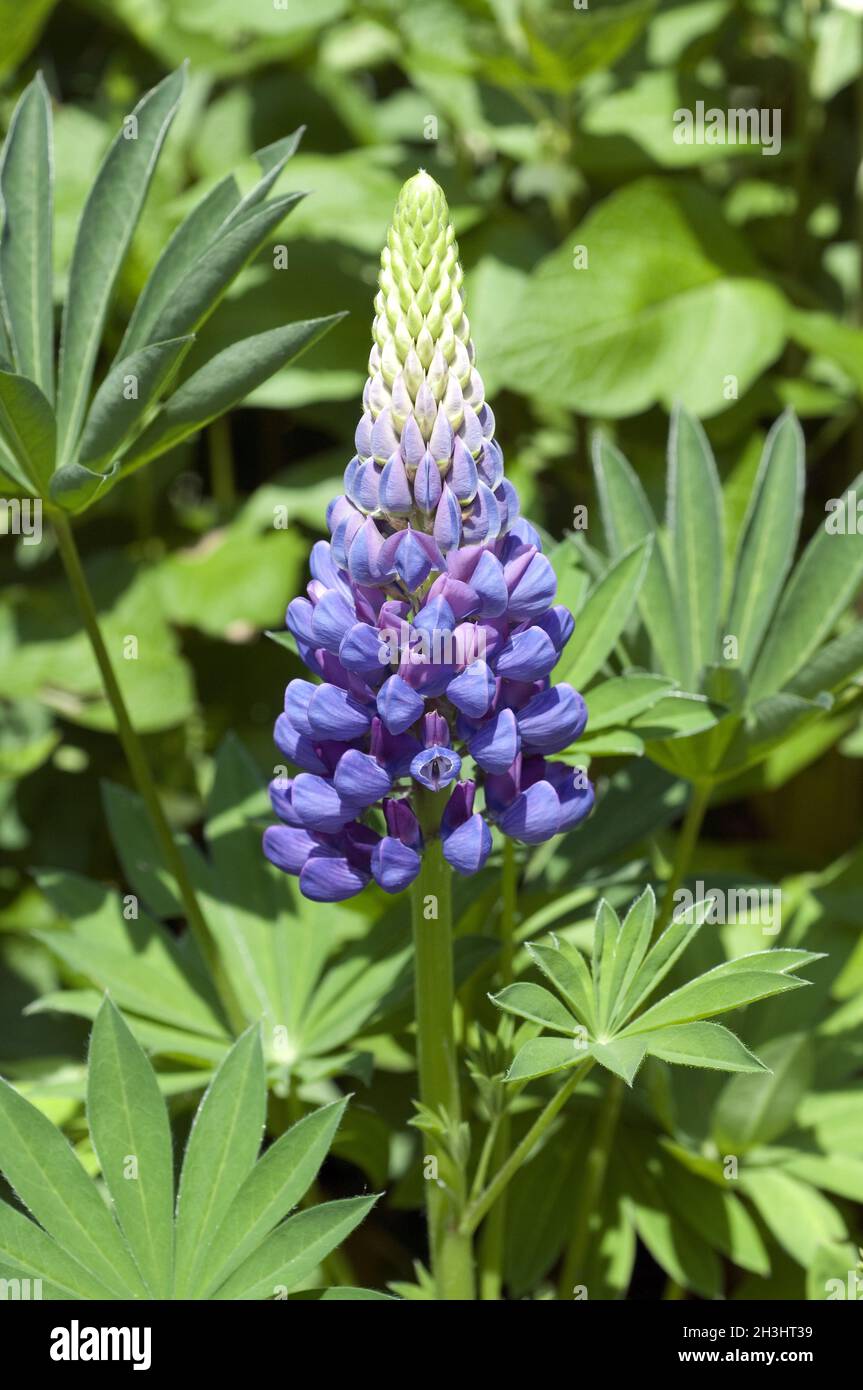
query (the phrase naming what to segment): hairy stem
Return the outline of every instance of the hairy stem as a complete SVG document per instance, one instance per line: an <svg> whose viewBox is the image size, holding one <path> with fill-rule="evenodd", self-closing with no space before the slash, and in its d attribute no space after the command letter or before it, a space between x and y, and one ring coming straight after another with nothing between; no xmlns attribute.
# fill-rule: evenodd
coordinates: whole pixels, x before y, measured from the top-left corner
<svg viewBox="0 0 863 1390"><path fill-rule="evenodd" d="M461 1228L467 1233L472 1233L498 1200L511 1180L529 1156L535 1145L551 1124L580 1083L593 1067L594 1063L592 1057L574 1068L569 1079L551 1099L480 1196L469 1205L462 1219Z"/></svg>
<svg viewBox="0 0 863 1390"><path fill-rule="evenodd" d="M101 675L106 696L112 709L119 737L131 775L144 804L162 853L164 864L175 880L189 926L217 985L229 1022L236 1028L244 1023L222 972L218 956L201 909L185 862L173 836L160 801L155 783L139 737L135 731L100 629L96 610L71 527L64 516L56 514L53 520L59 552L84 623Z"/></svg>
<svg viewBox="0 0 863 1390"><path fill-rule="evenodd" d="M418 808L426 837L421 869L412 889L412 906L419 1089L421 1103L436 1114L445 1111L450 1132L456 1134L461 1123L461 1102L454 1021L455 1001L452 936L451 869L444 859L439 838L430 838L430 823L440 818L430 794L424 795ZM439 1299L447 1301L472 1300L474 1296L473 1250L470 1235L459 1230L459 1217L465 1197L465 1173L446 1151L444 1144L430 1138L431 1156L436 1160L437 1176L426 1178L426 1201L431 1265Z"/></svg>
<svg viewBox="0 0 863 1390"><path fill-rule="evenodd" d="M559 1280L558 1299L571 1299L574 1286L584 1282L584 1265L589 1246L592 1217L598 1216L622 1099L624 1083L621 1078L611 1076L602 1100L595 1132L582 1171L582 1180L578 1193L574 1224Z"/></svg>

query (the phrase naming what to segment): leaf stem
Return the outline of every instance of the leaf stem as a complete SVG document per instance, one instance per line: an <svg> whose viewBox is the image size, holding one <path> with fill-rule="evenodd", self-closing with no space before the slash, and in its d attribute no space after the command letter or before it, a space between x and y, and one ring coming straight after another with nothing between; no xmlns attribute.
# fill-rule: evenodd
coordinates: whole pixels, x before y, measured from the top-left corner
<svg viewBox="0 0 863 1390"><path fill-rule="evenodd" d="M660 936L670 922L674 905L674 896L688 870L713 788L711 783L695 783L679 834L675 857L671 873L666 884L661 904L653 930L653 941Z"/></svg>
<svg viewBox="0 0 863 1390"><path fill-rule="evenodd" d="M100 671L106 696L112 708L118 734L130 772L144 804L163 855L164 864L173 877L186 914L187 922L218 988L228 1019L233 1027L244 1022L222 972L217 952L195 893L189 871L170 829L139 737L134 728L99 626L98 616L71 527L65 515L56 512L52 518L60 555Z"/></svg>
<svg viewBox="0 0 863 1390"><path fill-rule="evenodd" d="M601 1104L595 1132L582 1169L582 1180L579 1190L574 1225L560 1275L558 1294L560 1300L571 1298L574 1286L579 1282L584 1283L584 1263L590 1239L591 1218L598 1215L621 1104L624 1084L620 1077L610 1076Z"/></svg>
<svg viewBox="0 0 863 1390"><path fill-rule="evenodd" d="M553 1096L478 1199L470 1203L462 1218L461 1229L468 1234L473 1232L500 1196L530 1154L538 1140L545 1132L580 1083L593 1067L595 1061L588 1057L583 1063L575 1067L569 1079Z"/></svg>
<svg viewBox="0 0 863 1390"><path fill-rule="evenodd" d="M454 1020L455 999L452 938L451 870L443 857L440 839L435 834L443 798L433 793L416 793L417 809L426 839L421 870L411 889L419 1083L421 1104L436 1114L445 1112L450 1132L457 1135L461 1122L461 1102ZM439 1299L446 1301L469 1301L475 1297L472 1239L459 1229L459 1215L465 1199L465 1173L440 1141L432 1139L432 1155L437 1161L438 1175L426 1179L426 1199L431 1265Z"/></svg>

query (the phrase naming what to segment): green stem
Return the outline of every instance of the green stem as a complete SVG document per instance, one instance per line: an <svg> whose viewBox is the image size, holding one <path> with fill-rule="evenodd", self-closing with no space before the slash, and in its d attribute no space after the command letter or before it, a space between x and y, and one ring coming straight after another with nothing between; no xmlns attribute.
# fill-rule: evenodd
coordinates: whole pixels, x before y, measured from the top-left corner
<svg viewBox="0 0 863 1390"><path fill-rule="evenodd" d="M687 872L712 792L712 785L708 783L694 785L678 839L675 857L671 873L667 881L653 933L653 940L659 937L670 921L673 911L675 894Z"/></svg>
<svg viewBox="0 0 863 1390"><path fill-rule="evenodd" d="M574 1069L569 1079L552 1098L480 1196L469 1205L462 1219L461 1228L465 1233L472 1233L500 1197L511 1180L528 1157L539 1139L545 1132L580 1083L595 1064L591 1057Z"/></svg>
<svg viewBox="0 0 863 1390"><path fill-rule="evenodd" d="M440 816L438 806L446 799L437 794L421 792L415 798L426 841L421 870L412 888L412 907L419 1086L421 1103L434 1113L446 1112L450 1133L457 1134L461 1121L461 1101L454 1022L455 993L453 967L451 886L451 869L444 859L439 838L431 838ZM465 1199L465 1175L439 1142L430 1139L438 1176L426 1179L426 1203L432 1271L440 1300L465 1301L474 1299L473 1251L470 1236L459 1230L459 1215Z"/></svg>
<svg viewBox="0 0 863 1390"><path fill-rule="evenodd" d="M586 1283L584 1266L590 1238L592 1218L598 1217L609 1160L623 1095L623 1081L617 1077L611 1077L602 1100L596 1130L582 1170L574 1224L559 1282L558 1297L562 1300L572 1298L575 1285Z"/></svg>
<svg viewBox="0 0 863 1390"><path fill-rule="evenodd" d="M76 600L100 671L106 695L112 709L120 741L133 779L143 801L161 850L165 866L174 878L184 907L188 924L218 987L230 1022L235 1028L244 1022L224 979L217 953L193 887L189 872L167 822L141 742L134 729L100 629L96 610L71 527L65 516L55 513L53 520L60 555Z"/></svg>
<svg viewBox="0 0 863 1390"><path fill-rule="evenodd" d="M490 1213L482 1231L479 1247L479 1296L482 1301L498 1301L501 1297L503 1282L503 1269L506 1216L506 1194L503 1194ZM500 938L501 942L500 963L501 985L505 986L512 982L512 973L517 905L518 869L513 841L504 836L501 890ZM492 1160L496 1169L502 1165L510 1148L511 1138L511 1125L509 1112L504 1112L500 1119L492 1153Z"/></svg>

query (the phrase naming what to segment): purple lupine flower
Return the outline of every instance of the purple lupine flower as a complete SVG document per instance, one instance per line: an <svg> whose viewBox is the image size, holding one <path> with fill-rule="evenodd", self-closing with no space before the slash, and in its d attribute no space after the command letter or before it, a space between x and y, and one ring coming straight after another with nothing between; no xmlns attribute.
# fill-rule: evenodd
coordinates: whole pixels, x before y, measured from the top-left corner
<svg viewBox="0 0 863 1390"><path fill-rule="evenodd" d="M298 877L303 895L324 902L351 897L373 880L390 893L405 890L419 873L425 838L439 833L444 857L456 871L469 876L482 868L493 846L490 825L526 845L541 842L578 824L593 808L593 790L582 770L546 760L582 735L587 717L584 701L568 684L550 685L550 674L574 628L572 614L555 600L556 579L534 527L519 517L518 496L508 479L475 358L461 290L463 276L443 191L422 171L403 186L382 258L364 407L341 494L326 513L332 540L313 546L307 595L291 601L285 621L314 680L291 680L275 730L276 744L297 773L271 783L271 803L280 823L264 832L264 852L277 867Z"/></svg>

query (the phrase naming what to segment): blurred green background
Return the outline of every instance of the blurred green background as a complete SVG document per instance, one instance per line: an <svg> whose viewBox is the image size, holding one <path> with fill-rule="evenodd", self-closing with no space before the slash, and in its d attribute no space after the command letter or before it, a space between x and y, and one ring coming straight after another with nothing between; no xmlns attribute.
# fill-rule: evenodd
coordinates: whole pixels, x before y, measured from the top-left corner
<svg viewBox="0 0 863 1390"><path fill-rule="evenodd" d="M593 507L589 438L598 426L617 438L657 503L662 493L668 408L678 399L704 419L723 474L733 549L768 424L789 403L801 415L808 441L807 534L860 467L863 343L860 269L861 25L858 13L816 0L592 1L586 9L556 0L274 0L0 0L0 120L5 128L21 87L41 67L55 102L59 292L84 196L110 138L142 92L188 57L191 79L124 270L107 342L116 347L134 299L166 238L193 201L232 167L252 181L251 151L304 124L308 130L279 187L309 191L275 240L288 248L288 267L274 273L270 250L238 279L195 351L209 356L226 341L289 321L346 309L350 316L229 419L121 484L79 530L108 636L138 636L134 680L119 672L176 824L196 828L217 742L232 727L253 751L264 779L274 759L270 731L293 660L263 636L303 585L307 556L350 455L364 377L378 256L399 184L421 164L445 186L459 235L479 364L498 417L498 433L527 514L559 538L578 503ZM12 1004L51 987L45 956L16 930L46 921L49 910L26 871L42 863L118 879L100 802L99 779L127 780L99 680L47 531L41 546L3 537L0 624L0 922L5 930ZM859 837L863 736L853 712L829 719L780 766L772 765L707 822L718 851L777 874L829 865ZM674 142L674 111L701 100L721 108L754 107L781 112L781 150ZM59 1023L22 1024L11 1007L0 1025L0 1054L61 1050ZM273 529L273 507L287 505L289 529Z"/></svg>

